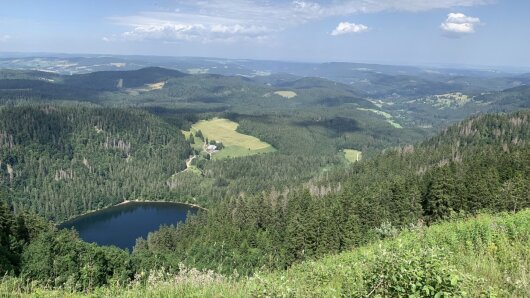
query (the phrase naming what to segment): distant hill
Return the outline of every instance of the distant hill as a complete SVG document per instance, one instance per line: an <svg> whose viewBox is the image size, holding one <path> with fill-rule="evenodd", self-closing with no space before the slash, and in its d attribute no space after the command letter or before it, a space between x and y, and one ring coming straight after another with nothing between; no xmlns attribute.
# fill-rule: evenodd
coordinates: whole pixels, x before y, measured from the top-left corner
<svg viewBox="0 0 530 298"><path fill-rule="evenodd" d="M111 91L123 88L129 88L140 87L146 84L156 83L167 80L171 78L176 78L185 76L187 75L179 71L157 67L148 67L143 69L127 71L105 71L69 76L64 77L64 85L101 90Z"/></svg>
<svg viewBox="0 0 530 298"><path fill-rule="evenodd" d="M530 85L524 85L497 92L491 93L475 97L476 101L481 101L485 103L489 106L489 111L512 111L526 108L530 108Z"/></svg>

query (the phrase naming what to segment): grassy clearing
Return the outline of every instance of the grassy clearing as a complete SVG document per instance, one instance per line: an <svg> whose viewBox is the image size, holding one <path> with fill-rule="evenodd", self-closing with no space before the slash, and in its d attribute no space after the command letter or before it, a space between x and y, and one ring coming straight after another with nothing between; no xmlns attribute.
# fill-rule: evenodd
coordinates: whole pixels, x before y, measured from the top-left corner
<svg viewBox="0 0 530 298"><path fill-rule="evenodd" d="M151 84L146 84L146 89L149 91L155 90L159 90L163 88L165 86L166 82L164 81L160 82Z"/></svg>
<svg viewBox="0 0 530 298"><path fill-rule="evenodd" d="M284 271L257 274L253 277L240 279L223 277L210 271L200 271L193 269L181 270L176 276L159 272L151 272L146 282L133 282L127 289L115 285L95 290L91 295L97 297L342 297L530 297L530 209L515 214L481 215L471 219L447 222L428 227L418 225L400 233L397 237L379 241L372 244L318 260L300 263ZM34 284L25 284L20 279L4 277L0 284L0 294L6 293L10 296L22 296L28 292L40 297L80 297L87 294L75 294L58 291L50 291L39 288ZM384 233L393 230L382 228L379 234L388 236L394 233Z"/></svg>
<svg viewBox="0 0 530 298"><path fill-rule="evenodd" d="M393 116L388 113L383 111L373 109L361 108L357 108L357 110L364 111L369 111L379 115L383 116L387 119L391 119L392 117Z"/></svg>
<svg viewBox="0 0 530 298"><path fill-rule="evenodd" d="M197 166L193 165L190 165L187 169L188 172L195 174L199 176L203 175L202 174L202 172Z"/></svg>
<svg viewBox="0 0 530 298"><path fill-rule="evenodd" d="M188 139L191 133L192 132L188 131L181 130L182 133L186 139Z"/></svg>
<svg viewBox="0 0 530 298"><path fill-rule="evenodd" d="M394 127L399 129L403 128L400 124L394 121L392 115L386 112L378 110L373 109L361 108L357 108L357 110L364 111L368 111L382 116L385 117L387 122Z"/></svg>
<svg viewBox="0 0 530 298"><path fill-rule="evenodd" d="M401 129L403 128L400 124L391 119L387 119L386 121L391 125L396 128Z"/></svg>
<svg viewBox="0 0 530 298"><path fill-rule="evenodd" d="M275 94L288 99L291 99L297 96L297 93L293 91L277 91L273 93Z"/></svg>
<svg viewBox="0 0 530 298"><path fill-rule="evenodd" d="M140 94L141 93L147 92L155 90L159 90L163 88L165 86L166 82L164 81L161 82L149 84L145 84L144 87L136 88L129 88L125 91L130 95L135 96Z"/></svg>
<svg viewBox="0 0 530 298"><path fill-rule="evenodd" d="M344 149L343 151L346 159L350 162L356 162L362 159L362 152L357 150L351 149Z"/></svg>
<svg viewBox="0 0 530 298"><path fill-rule="evenodd" d="M204 136L210 140L222 142L225 148L218 153L213 155L214 159L217 159L229 157L238 157L271 152L276 151L271 145L262 141L255 137L243 134L236 131L238 123L225 119L219 118L215 118L210 120L202 120L192 126L192 132L199 130L201 130Z"/></svg>
<svg viewBox="0 0 530 298"><path fill-rule="evenodd" d="M190 145L192 146L191 147L199 152L203 150L203 141L199 138L195 137L194 133L193 136L194 143ZM181 130L181 131L186 139L189 139L190 135L192 135L192 131L187 131Z"/></svg>

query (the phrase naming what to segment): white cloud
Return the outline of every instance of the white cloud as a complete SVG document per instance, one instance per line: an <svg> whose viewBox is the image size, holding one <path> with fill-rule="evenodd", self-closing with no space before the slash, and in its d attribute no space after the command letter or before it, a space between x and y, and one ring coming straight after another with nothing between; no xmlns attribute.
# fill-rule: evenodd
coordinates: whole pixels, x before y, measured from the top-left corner
<svg viewBox="0 0 530 298"><path fill-rule="evenodd" d="M192 23L167 22L163 24L141 24L134 27L133 30L125 32L122 36L128 40L161 40L170 42L177 41L220 42L230 42L245 39L265 39L270 31L267 27L261 26L249 25L245 26L240 24Z"/></svg>
<svg viewBox="0 0 530 298"><path fill-rule="evenodd" d="M373 13L385 11L403 11L414 12L427 11L435 9L444 9L456 7L465 7L488 4L492 3L496 0L412 0L380 0L376 1L370 0L339 0L328 6L324 7L327 15L346 15L354 13Z"/></svg>
<svg viewBox="0 0 530 298"><path fill-rule="evenodd" d="M338 24L338 25L331 33L332 36L336 36L351 33L359 33L367 31L369 28L365 25L346 22L342 22Z"/></svg>
<svg viewBox="0 0 530 298"><path fill-rule="evenodd" d="M481 23L480 19L476 17L471 17L466 15L462 13L449 13L446 20L440 25L440 27L448 37L458 37L475 32L475 26L480 25Z"/></svg>
<svg viewBox="0 0 530 298"><path fill-rule="evenodd" d="M299 0L287 1L233 0L229 1L223 0L193 1L183 0L175 0L175 7L168 7L166 12L145 12L134 15L109 18L116 23L130 28L121 37L130 40L151 40L158 39L172 42L181 40L207 42L220 42L246 40L261 40L266 39L278 32L290 27L329 17L346 16L361 13L375 13L385 11L406 11L413 12L488 4L494 0L377 0L343 0L325 1Z"/></svg>
<svg viewBox="0 0 530 298"><path fill-rule="evenodd" d="M8 42L11 38L11 36L9 35L2 35L4 36L0 36L0 42Z"/></svg>

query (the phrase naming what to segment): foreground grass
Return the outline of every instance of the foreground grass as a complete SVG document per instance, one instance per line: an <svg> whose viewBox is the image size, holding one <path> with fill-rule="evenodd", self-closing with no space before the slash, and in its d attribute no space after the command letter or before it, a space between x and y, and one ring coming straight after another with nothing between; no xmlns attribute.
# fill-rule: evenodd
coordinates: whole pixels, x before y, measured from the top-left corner
<svg viewBox="0 0 530 298"><path fill-rule="evenodd" d="M96 290L89 294L95 297L292 297L464 297L530 297L530 209L516 214L482 215L472 219L442 223L428 228L414 227L394 238L380 241L370 245L314 261L308 261L294 266L288 270L261 274L245 279L227 278L213 273L183 268L177 276L152 271L143 282L134 282L126 288L113 286ZM16 279L4 278L0 288L0 293L12 296L65 297L76 297L82 295L59 291L48 291L33 285L27 285Z"/></svg>

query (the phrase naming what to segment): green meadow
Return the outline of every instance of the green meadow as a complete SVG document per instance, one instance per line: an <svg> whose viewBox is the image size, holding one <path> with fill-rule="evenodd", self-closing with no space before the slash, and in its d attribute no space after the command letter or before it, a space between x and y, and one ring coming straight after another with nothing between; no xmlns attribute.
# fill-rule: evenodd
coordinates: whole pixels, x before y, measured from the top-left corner
<svg viewBox="0 0 530 298"><path fill-rule="evenodd" d="M344 155L346 159L350 162L356 162L361 160L362 156L362 152L357 150L351 149L343 149Z"/></svg>
<svg viewBox="0 0 530 298"><path fill-rule="evenodd" d="M214 118L210 120L202 120L192 125L191 132L196 133L199 129L204 136L210 140L214 140L222 143L226 147L213 155L213 159L219 159L231 157L239 157L272 152L277 150L270 145L253 136L247 135L237 132L238 123L222 118ZM200 145L200 141L196 138L195 143Z"/></svg>

